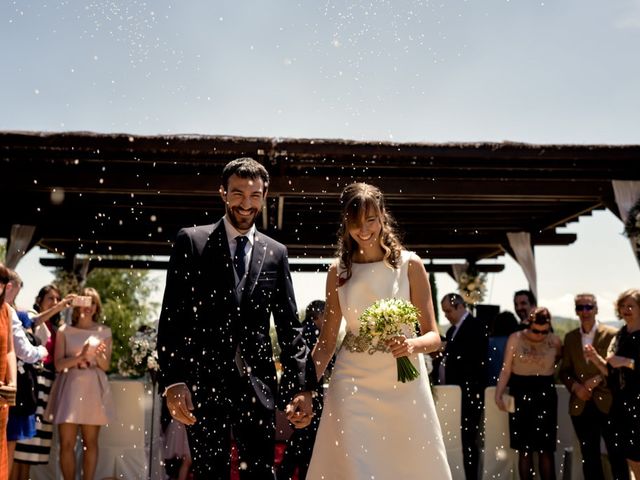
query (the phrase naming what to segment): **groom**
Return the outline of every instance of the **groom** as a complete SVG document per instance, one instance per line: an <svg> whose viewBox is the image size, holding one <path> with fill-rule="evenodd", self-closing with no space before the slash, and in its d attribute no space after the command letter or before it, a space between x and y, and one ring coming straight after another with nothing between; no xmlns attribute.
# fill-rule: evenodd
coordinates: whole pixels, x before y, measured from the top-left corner
<svg viewBox="0 0 640 480"><path fill-rule="evenodd" d="M316 387L315 372L309 351L302 336L288 263L286 247L256 230L254 223L265 202L269 181L268 173L262 165L250 158L239 158L228 163L223 170L220 194L225 206L225 215L216 224L184 228L178 234L171 257L159 326L157 346L161 370L160 382L164 388L168 408L174 418L187 425L195 479L229 479L231 435L238 446L240 473L242 480L274 478L273 468L276 407L286 407L287 415L294 426L301 428L309 424L312 416L311 391ZM274 318L278 340L281 349L280 360L284 371L278 387L269 330L271 313Z"/></svg>

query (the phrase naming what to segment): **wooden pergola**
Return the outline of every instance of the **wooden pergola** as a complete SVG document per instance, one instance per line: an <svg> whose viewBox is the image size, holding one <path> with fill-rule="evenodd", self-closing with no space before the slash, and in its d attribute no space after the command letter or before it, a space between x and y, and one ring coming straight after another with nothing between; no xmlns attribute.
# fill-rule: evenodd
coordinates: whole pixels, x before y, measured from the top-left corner
<svg viewBox="0 0 640 480"><path fill-rule="evenodd" d="M231 159L248 155L265 164L271 175L268 203L258 227L288 246L292 258L329 258L333 254L339 217L338 195L344 186L356 180L374 183L386 193L387 205L400 224L406 246L428 260L459 259L472 262L509 253L508 232L530 232L532 245L569 245L577 236L556 230L596 209L608 208L618 216L611 180L640 180L640 146L568 145L535 145L516 143L468 143L430 144L311 139L259 138L194 135L152 136L86 133L0 132L0 180L6 203L0 221L0 237L9 237L13 225L36 226L29 246L38 245L68 260L84 255L113 262L113 258L167 255L179 227L215 222L224 212L217 192L223 166Z"/></svg>

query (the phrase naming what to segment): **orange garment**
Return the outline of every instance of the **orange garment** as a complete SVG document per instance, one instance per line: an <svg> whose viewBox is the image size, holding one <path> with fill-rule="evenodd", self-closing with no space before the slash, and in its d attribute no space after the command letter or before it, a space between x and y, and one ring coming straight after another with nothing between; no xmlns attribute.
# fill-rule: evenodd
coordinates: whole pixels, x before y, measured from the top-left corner
<svg viewBox="0 0 640 480"><path fill-rule="evenodd" d="M0 307L0 380L6 381L7 375L7 354L13 350L10 315L8 305L4 302ZM7 480L9 475L8 468L8 456L6 436L6 432L9 409L8 405L4 404L0 406L0 480Z"/></svg>

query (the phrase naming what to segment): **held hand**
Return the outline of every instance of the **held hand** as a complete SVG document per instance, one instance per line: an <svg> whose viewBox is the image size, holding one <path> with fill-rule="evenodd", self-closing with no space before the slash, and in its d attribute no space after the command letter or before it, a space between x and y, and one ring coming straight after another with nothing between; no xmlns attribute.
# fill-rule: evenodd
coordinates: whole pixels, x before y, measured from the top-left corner
<svg viewBox="0 0 640 480"><path fill-rule="evenodd" d="M285 412L288 419L294 426L296 428L304 428L310 424L314 414L313 412L312 397L311 392L305 391L297 394L286 407Z"/></svg>
<svg viewBox="0 0 640 480"><path fill-rule="evenodd" d="M604 361L600 356L593 346L590 344L588 344L584 346L584 354L586 359L590 361L595 361L599 360Z"/></svg>
<svg viewBox="0 0 640 480"><path fill-rule="evenodd" d="M196 423L197 419L191 412L194 408L192 402L191 393L185 384L177 384L167 389L166 394L166 403L171 416L178 421L186 425L192 425Z"/></svg>
<svg viewBox="0 0 640 480"><path fill-rule="evenodd" d="M75 367L81 369L88 368L90 364L90 360L87 352L88 350L88 346L89 345L85 344L80 352L76 357L76 360Z"/></svg>
<svg viewBox="0 0 640 480"><path fill-rule="evenodd" d="M90 364L90 361L84 356L78 356L77 359L76 364L76 368L83 369L89 368Z"/></svg>
<svg viewBox="0 0 640 480"><path fill-rule="evenodd" d="M591 399L592 395L591 391L584 385L579 383L575 383L573 387L573 390L577 397L583 401L587 401Z"/></svg>
<svg viewBox="0 0 640 480"><path fill-rule="evenodd" d="M394 357L397 358L409 356L413 353L414 347L412 339L408 339L405 335L399 335L389 339L386 343Z"/></svg>
<svg viewBox="0 0 640 480"><path fill-rule="evenodd" d="M629 358L617 355L613 355L608 358L607 361L613 368L617 368L628 367L630 362Z"/></svg>
<svg viewBox="0 0 640 480"><path fill-rule="evenodd" d="M85 356L85 357L89 355L90 344L89 343L85 343L82 348L82 349L79 354L79 356Z"/></svg>
<svg viewBox="0 0 640 480"><path fill-rule="evenodd" d="M506 412L507 411L506 407L502 398L502 394L498 395L497 393L495 396L495 402L499 410Z"/></svg>
<svg viewBox="0 0 640 480"><path fill-rule="evenodd" d="M39 355L41 359L45 359L48 355L48 351L45 346L41 345L38 345L37 348Z"/></svg>
<svg viewBox="0 0 640 480"><path fill-rule="evenodd" d="M95 355L103 357L101 358L106 358L107 348L107 344L103 341L101 341L99 345L96 348Z"/></svg>
<svg viewBox="0 0 640 480"><path fill-rule="evenodd" d="M600 375L595 375L584 382L584 387L590 392L591 392L600 384L603 379L604 378Z"/></svg>
<svg viewBox="0 0 640 480"><path fill-rule="evenodd" d="M77 294L72 293L67 295L57 304L61 306L61 309L67 308L72 306L73 299L78 296L77 295Z"/></svg>

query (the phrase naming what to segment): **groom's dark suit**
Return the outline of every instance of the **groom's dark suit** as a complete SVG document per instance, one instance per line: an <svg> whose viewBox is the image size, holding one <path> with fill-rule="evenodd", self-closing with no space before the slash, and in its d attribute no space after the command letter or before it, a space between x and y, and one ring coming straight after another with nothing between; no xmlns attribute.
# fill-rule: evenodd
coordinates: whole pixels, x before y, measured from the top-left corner
<svg viewBox="0 0 640 480"><path fill-rule="evenodd" d="M315 374L309 351L302 337L285 246L256 231L243 292L237 292L232 260L223 220L215 224L182 229L177 236L169 267L158 335L158 349L161 368L161 385L166 387L183 382L191 389L197 423L188 429L196 478L229 478L230 425L246 470L241 469L242 478L272 478L275 406L285 406L297 392L313 389L316 385ZM279 344L281 348L280 359L284 372L278 388L269 329L271 313L274 318Z"/></svg>

